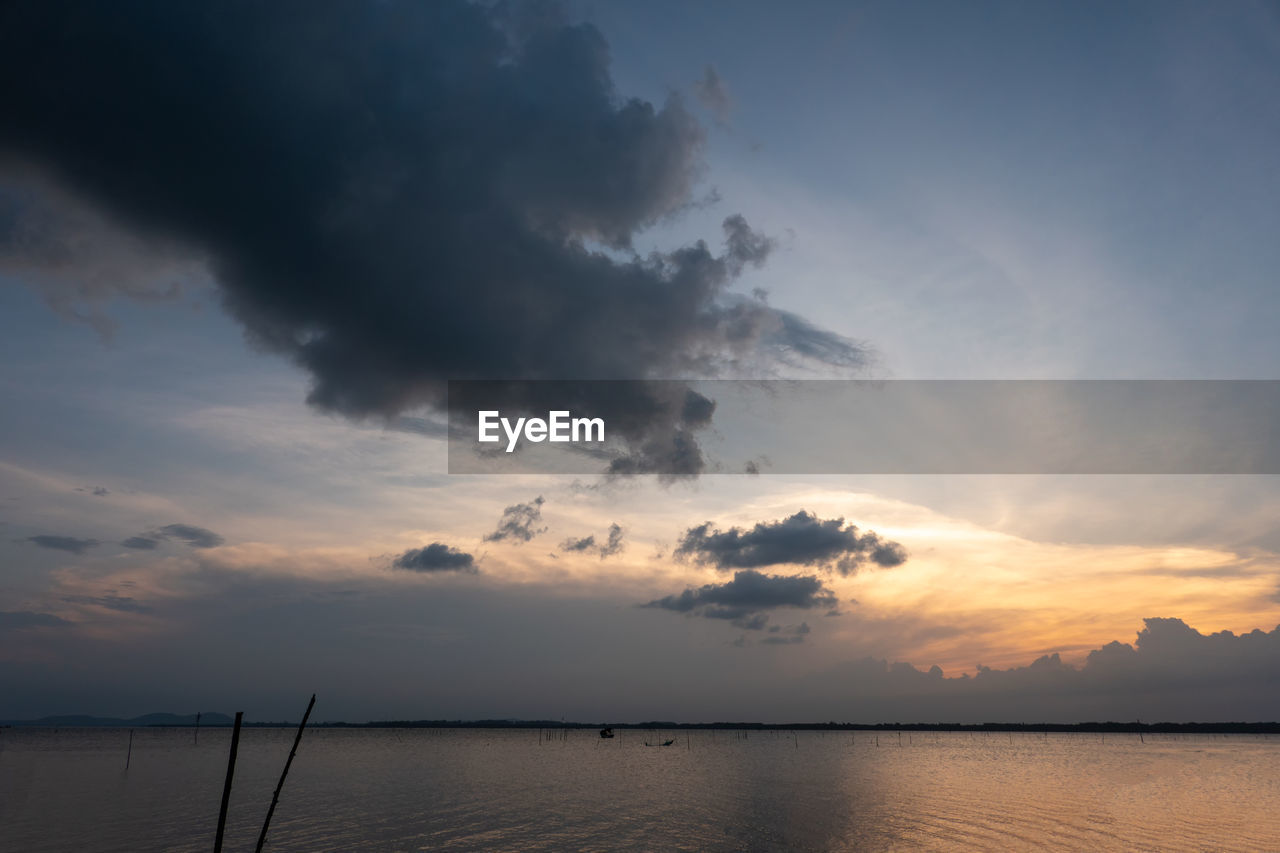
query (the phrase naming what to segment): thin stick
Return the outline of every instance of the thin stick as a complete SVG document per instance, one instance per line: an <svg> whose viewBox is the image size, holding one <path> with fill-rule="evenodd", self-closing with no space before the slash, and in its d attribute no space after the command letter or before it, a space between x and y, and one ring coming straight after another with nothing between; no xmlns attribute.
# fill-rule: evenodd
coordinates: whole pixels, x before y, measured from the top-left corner
<svg viewBox="0 0 1280 853"><path fill-rule="evenodd" d="M133 737L134 730L130 729L127 755L126 764L126 771L128 770L130 765L131 759L131 749Z"/></svg>
<svg viewBox="0 0 1280 853"><path fill-rule="evenodd" d="M289 755L274 793L272 801L255 848L255 853L261 853L267 836L269 824L273 814L286 778L300 742L303 733L316 699L315 694L313 694L298 729L293 746Z"/></svg>
<svg viewBox="0 0 1280 853"><path fill-rule="evenodd" d="M194 734L194 743L198 746L198 734L200 721L201 717L201 713L197 712L196 716Z"/></svg>
<svg viewBox="0 0 1280 853"><path fill-rule="evenodd" d="M231 791L243 713L242 711L238 711L235 716L226 775L222 797L219 817L215 839L214 853L221 853L222 849L227 813Z"/></svg>

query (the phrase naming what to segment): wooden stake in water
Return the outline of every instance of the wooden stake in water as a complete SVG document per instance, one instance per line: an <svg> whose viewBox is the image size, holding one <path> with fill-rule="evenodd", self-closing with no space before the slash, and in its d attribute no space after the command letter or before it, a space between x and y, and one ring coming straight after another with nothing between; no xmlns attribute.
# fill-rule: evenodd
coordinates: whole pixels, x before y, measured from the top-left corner
<svg viewBox="0 0 1280 853"><path fill-rule="evenodd" d="M261 853L267 836L269 824L275 809L292 762L296 754L303 733L316 699L315 694L313 694L297 731L293 745L276 788L255 849L255 853Z"/></svg>
<svg viewBox="0 0 1280 853"><path fill-rule="evenodd" d="M194 744L198 745L198 734L200 721L201 717L201 713L197 712L195 721L194 738Z"/></svg>
<svg viewBox="0 0 1280 853"><path fill-rule="evenodd" d="M238 711L235 716L226 775L215 839L214 853L221 853L223 844L227 812L231 791L243 714L242 710Z"/></svg>
<svg viewBox="0 0 1280 853"><path fill-rule="evenodd" d="M131 749L134 730L130 729L127 755L126 764L126 771L128 770L130 765L131 759Z"/></svg>

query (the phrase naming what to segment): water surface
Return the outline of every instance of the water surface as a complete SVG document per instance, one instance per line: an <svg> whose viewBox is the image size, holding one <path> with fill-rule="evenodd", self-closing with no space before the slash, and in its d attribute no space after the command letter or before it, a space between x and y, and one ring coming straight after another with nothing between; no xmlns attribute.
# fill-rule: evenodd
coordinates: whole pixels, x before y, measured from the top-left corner
<svg viewBox="0 0 1280 853"><path fill-rule="evenodd" d="M1280 738L1252 735L1148 735L1063 733L902 733L837 732L622 732L610 742L587 730L547 733L537 730L317 729L306 732L275 815L266 849L277 851L563 850L1114 850L1280 850ZM207 851L212 848L230 738L230 729L201 729L197 746L191 729L135 729L129 769L125 771L128 729L0 729L0 851ZM242 731L225 850L252 850L294 733L280 728ZM662 749L643 745L670 738L677 744Z"/></svg>

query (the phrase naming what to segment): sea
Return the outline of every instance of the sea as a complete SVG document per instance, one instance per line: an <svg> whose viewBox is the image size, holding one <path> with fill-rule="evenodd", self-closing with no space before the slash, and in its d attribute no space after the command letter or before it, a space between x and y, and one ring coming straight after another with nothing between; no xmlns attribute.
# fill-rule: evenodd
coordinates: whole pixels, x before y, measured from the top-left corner
<svg viewBox="0 0 1280 853"><path fill-rule="evenodd" d="M306 730L271 821L265 851L1003 851L1007 850L1280 851L1280 736L1029 732L618 730L612 740L583 729L314 729ZM231 729L181 728L15 728L0 730L0 852L212 851L226 773ZM281 728L245 728L241 734L226 824L224 851L253 851L296 732Z"/></svg>

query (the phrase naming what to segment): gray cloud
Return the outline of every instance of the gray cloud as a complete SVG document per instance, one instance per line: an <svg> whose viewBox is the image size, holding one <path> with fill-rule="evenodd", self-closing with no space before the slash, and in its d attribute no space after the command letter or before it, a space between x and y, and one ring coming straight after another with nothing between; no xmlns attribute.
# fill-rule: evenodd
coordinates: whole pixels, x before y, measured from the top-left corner
<svg viewBox="0 0 1280 853"><path fill-rule="evenodd" d="M143 613L151 611L151 607L131 597L109 594L101 596L65 596L62 600L68 603L85 604L122 612Z"/></svg>
<svg viewBox="0 0 1280 853"><path fill-rule="evenodd" d="M753 631L767 631L767 635L758 641L767 645L795 645L805 642L806 637L811 633L811 629L806 621L796 625L783 626L769 624L769 618L767 614L758 613L748 616L733 620L731 624L741 629ZM750 644L744 635L736 645L741 648Z"/></svg>
<svg viewBox="0 0 1280 853"><path fill-rule="evenodd" d="M191 547L205 549L217 547L225 543L224 537L208 529L192 525L175 523L123 540L120 544L125 547L141 550L154 550L163 540L174 539L183 541Z"/></svg>
<svg viewBox="0 0 1280 853"><path fill-rule="evenodd" d="M151 534L182 540L192 547L199 548L213 548L221 545L226 541L222 536L208 529L196 526L184 524L169 524Z"/></svg>
<svg viewBox="0 0 1280 853"><path fill-rule="evenodd" d="M595 539L594 535L591 535L578 539L571 538L564 541L561 546L561 550L565 552L587 552L594 549L595 545Z"/></svg>
<svg viewBox="0 0 1280 853"><path fill-rule="evenodd" d="M564 597L560 584L402 584L387 574L337 580L218 569L215 550L190 555L202 568L183 578L183 595L164 599L166 634L128 633L105 645L96 631L55 622L52 615L0 615L0 627L28 626L7 632L0 675L0 718L35 717L30 705L53 704L92 712L114 688L140 711L162 707L174 689L193 691L212 682L222 691L247 696L265 719L280 719L297 710L280 697L282 676L300 690L326 684L338 719L384 719L390 706L406 718L426 716L446 685L462 719L478 719L494 713L538 720L564 714L570 719L648 719L656 703L675 719L835 720L857 722L1158 720L1271 720L1280 697L1280 630L1201 635L1176 619L1150 620L1136 641L1103 646L1084 665L1070 666L1050 653L1032 665L980 670L975 677L948 677L929 661L893 662L870 650L908 647L896 640L862 638L869 626L851 613L850 662L827 665L836 648L756 642L776 633L741 631L741 643L784 654L761 654L745 667L709 620L692 621L685 631L668 631L650 608L616 608L612 591L593 605ZM403 679L406 642L421 650L412 684ZM29 664L13 659L22 653L54 657L66 665ZM483 679L458 679L458 672L486 672ZM806 655L804 667L795 666L792 651ZM458 642L483 631L484 642ZM156 671L171 675L157 688ZM929 623L910 617L917 629Z"/></svg>
<svg viewBox="0 0 1280 853"><path fill-rule="evenodd" d="M726 121L732 106L732 99L722 79L714 67L709 65L704 68L703 76L693 84L694 94L702 105L720 122Z"/></svg>
<svg viewBox="0 0 1280 853"><path fill-rule="evenodd" d="M70 624L65 620L52 614L29 611L0 611L0 630L51 627L56 627Z"/></svg>
<svg viewBox="0 0 1280 853"><path fill-rule="evenodd" d="M175 296L179 289L175 280L195 275L197 264L163 241L141 238L112 223L99 212L37 176L7 174L0 178L0 271L38 285L48 304L62 316L88 323L106 338L113 334L114 324L101 307L112 296L122 295L136 299L155 300ZM92 493L103 497L108 491L97 486Z"/></svg>
<svg viewBox="0 0 1280 853"><path fill-rule="evenodd" d="M389 420L387 424L388 428L398 431L409 432L431 437L442 438L449 436L449 429L448 424L440 421L416 416L402 415Z"/></svg>
<svg viewBox="0 0 1280 853"><path fill-rule="evenodd" d="M101 497L109 495L110 493L109 489L101 486L93 486L95 487L89 488L76 487L75 491L80 492L91 493L92 495Z"/></svg>
<svg viewBox="0 0 1280 853"><path fill-rule="evenodd" d="M802 510L792 516L775 522L759 523L749 530L732 526L727 530L714 529L710 522L687 529L674 553L678 557L690 558L695 562L720 569L755 568L777 565L801 565L833 568L845 575L854 574L866 561L884 569L900 565L907 560L907 553L900 544L882 539L875 533L869 531L860 535L856 526L845 523L843 518L824 520Z"/></svg>
<svg viewBox="0 0 1280 853"><path fill-rule="evenodd" d="M622 527L616 523L612 523L609 528L605 543L597 544L595 535L590 535L580 538L568 538L561 545L561 551L572 553L597 553L602 560L623 551L623 538L624 532Z"/></svg>
<svg viewBox="0 0 1280 853"><path fill-rule="evenodd" d="M753 617L762 611L785 607L808 609L820 607L828 608L837 604L837 597L815 576L785 576L767 575L751 570L735 572L733 580L720 584L709 584L687 589L678 595L670 595L650 602L643 606L699 615L708 618L731 620L740 627L762 628L765 623Z"/></svg>
<svg viewBox="0 0 1280 853"><path fill-rule="evenodd" d="M768 627L770 619L768 614L756 612L734 619L730 622L734 626L744 630L762 631Z"/></svg>
<svg viewBox="0 0 1280 853"><path fill-rule="evenodd" d="M603 559L616 554L623 550L623 538L624 532L621 526L616 523L612 523L608 532L606 542L600 546L600 556Z"/></svg>
<svg viewBox="0 0 1280 853"><path fill-rule="evenodd" d="M621 379L722 373L751 352L793 354L841 365L862 364L861 348L757 301L733 300L727 288L745 268L763 263L773 245L736 214L725 218L723 250L699 242L643 257L631 250L633 235L686 207L702 167L703 131L677 96L659 105L618 94L610 77L608 43L590 24L569 24L544 5L397 2L269 3L229 0L212 16L188 4L126 0L108 5L52 0L0 8L0 90L6 106L0 154L50 176L67 192L92 203L111 223L205 259L229 310L257 345L290 358L312 375L311 404L351 416L390 418L421 406L442 408L446 379ZM652 412L650 429L621 433L633 452L612 473L666 472L691 477L703 469L694 429L669 407Z"/></svg>
<svg viewBox="0 0 1280 853"><path fill-rule="evenodd" d="M478 572L473 555L453 548L436 541L422 548L407 550L392 561L393 568L422 572L432 572L455 571L474 574Z"/></svg>
<svg viewBox="0 0 1280 853"><path fill-rule="evenodd" d="M1068 722L1086 720L1202 721L1271 720L1280 693L1280 628L1237 635L1227 631L1205 635L1176 618L1147 618L1134 644L1112 642L1090 652L1081 667L1068 666L1057 653L1044 655L1027 666L995 669L979 665L977 675L949 678L936 666L923 670L908 664L868 658L822 673L821 679L844 684L849 692L849 712L863 718L932 720L943 707L955 721L1041 721ZM800 690L826 690L815 683Z"/></svg>
<svg viewBox="0 0 1280 853"><path fill-rule="evenodd" d="M56 535L36 535L29 537L25 540L44 548L63 551L75 554L80 554L90 548L97 546L99 542L95 539Z"/></svg>
<svg viewBox="0 0 1280 853"><path fill-rule="evenodd" d="M485 536L483 541L499 541L510 540L514 542L528 542L535 536L547 531L546 527L535 527L541 520L541 507L545 500L541 495L532 501L513 505L506 507L495 531Z"/></svg>

